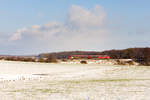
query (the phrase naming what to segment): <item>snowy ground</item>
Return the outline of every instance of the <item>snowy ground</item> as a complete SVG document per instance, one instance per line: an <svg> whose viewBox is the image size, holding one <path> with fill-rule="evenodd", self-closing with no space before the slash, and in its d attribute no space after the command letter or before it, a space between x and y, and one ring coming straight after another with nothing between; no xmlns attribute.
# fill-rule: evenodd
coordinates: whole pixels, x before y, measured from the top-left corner
<svg viewBox="0 0 150 100"><path fill-rule="evenodd" d="M150 100L150 66L145 67L143 66L117 66L89 64L88 65L74 64L52 64L36 63L14 62L0 61L0 100Z"/></svg>

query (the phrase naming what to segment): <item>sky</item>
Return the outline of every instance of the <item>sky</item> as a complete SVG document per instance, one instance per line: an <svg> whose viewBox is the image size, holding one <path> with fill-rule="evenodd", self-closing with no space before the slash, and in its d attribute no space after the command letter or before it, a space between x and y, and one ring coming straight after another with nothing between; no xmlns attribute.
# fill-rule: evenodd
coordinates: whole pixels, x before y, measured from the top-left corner
<svg viewBox="0 0 150 100"><path fill-rule="evenodd" d="M0 54L9 55L26 55L43 53L47 52L70 51L82 50L83 51L100 51L114 49L121 49L137 47L150 47L150 12L150 0L0 0Z"/></svg>

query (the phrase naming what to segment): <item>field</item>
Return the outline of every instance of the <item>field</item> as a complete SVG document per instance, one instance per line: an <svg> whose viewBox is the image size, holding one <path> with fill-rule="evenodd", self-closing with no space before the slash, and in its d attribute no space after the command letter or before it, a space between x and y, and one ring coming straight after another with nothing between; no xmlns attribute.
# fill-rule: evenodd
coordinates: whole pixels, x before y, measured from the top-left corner
<svg viewBox="0 0 150 100"><path fill-rule="evenodd" d="M38 63L16 62L0 61L0 100L150 100L150 66L112 66L108 65L88 64L83 65L79 64L54 64Z"/></svg>

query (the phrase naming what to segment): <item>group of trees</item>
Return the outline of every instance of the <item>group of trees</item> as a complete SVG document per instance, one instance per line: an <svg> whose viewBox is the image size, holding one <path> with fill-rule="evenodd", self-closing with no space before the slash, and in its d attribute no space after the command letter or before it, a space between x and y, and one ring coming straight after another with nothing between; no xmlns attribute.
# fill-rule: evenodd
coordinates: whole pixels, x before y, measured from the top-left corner
<svg viewBox="0 0 150 100"><path fill-rule="evenodd" d="M41 58L31 57L17 56L2 56L1 55L0 60L15 61L19 61L30 62L44 62L48 63L55 62L56 64L57 61L55 56L51 55L44 55L46 56L42 58L41 56Z"/></svg>
<svg viewBox="0 0 150 100"><path fill-rule="evenodd" d="M100 55L101 53L102 52L88 51L67 51L69 52L65 51L67 52L59 52L55 53L57 52L53 53L44 53L39 55L39 57L45 57L45 55L52 55L58 59L66 59L71 55Z"/></svg>
<svg viewBox="0 0 150 100"><path fill-rule="evenodd" d="M13 61L18 61L31 62L35 62L36 60L34 58L30 57L26 57L12 56L5 56L7 57L4 56L2 57L0 57L0 60L4 60Z"/></svg>
<svg viewBox="0 0 150 100"><path fill-rule="evenodd" d="M132 59L137 62L143 65L150 65L150 48L127 48L129 49L119 50L111 50L102 52L102 54L104 54L108 55L113 59Z"/></svg>
<svg viewBox="0 0 150 100"><path fill-rule="evenodd" d="M57 59L66 59L69 57L67 56L74 55L106 55L110 56L111 59L132 59L137 62L143 65L150 65L150 48L127 48L129 49L119 50L112 50L100 52L90 51L75 51L65 52L51 53L47 53L41 54L36 57L35 56L33 57L28 57L12 56L0 56L0 59L6 60L17 61L35 62L44 62L49 63L53 62L56 63L57 61Z"/></svg>
<svg viewBox="0 0 150 100"><path fill-rule="evenodd" d="M56 63L57 61L56 56L54 55L44 54L43 57L39 57L39 60L37 61L41 62L52 63Z"/></svg>
<svg viewBox="0 0 150 100"><path fill-rule="evenodd" d="M150 65L150 48L146 47L148 48L130 48L122 50L112 50L100 52L90 51L74 51L66 52L50 53L40 54L39 57L49 56L50 55L57 59L66 59L69 57L67 56L74 55L107 55L111 57L111 59L132 59L137 62L143 65Z"/></svg>

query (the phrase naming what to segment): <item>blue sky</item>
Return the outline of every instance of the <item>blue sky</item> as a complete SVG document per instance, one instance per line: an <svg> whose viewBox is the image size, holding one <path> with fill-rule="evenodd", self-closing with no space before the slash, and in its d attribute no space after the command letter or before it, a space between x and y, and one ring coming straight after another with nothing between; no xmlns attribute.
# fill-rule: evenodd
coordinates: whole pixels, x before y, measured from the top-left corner
<svg viewBox="0 0 150 100"><path fill-rule="evenodd" d="M19 55L26 54L37 54L43 52L63 51L76 50L95 50L99 51L111 49L121 49L133 47L146 47L150 46L150 27L149 29L150 23L150 5L149 7L150 1L148 0L0 0L0 49L0 54L15 54Z"/></svg>

